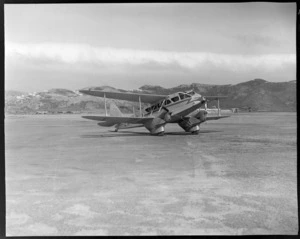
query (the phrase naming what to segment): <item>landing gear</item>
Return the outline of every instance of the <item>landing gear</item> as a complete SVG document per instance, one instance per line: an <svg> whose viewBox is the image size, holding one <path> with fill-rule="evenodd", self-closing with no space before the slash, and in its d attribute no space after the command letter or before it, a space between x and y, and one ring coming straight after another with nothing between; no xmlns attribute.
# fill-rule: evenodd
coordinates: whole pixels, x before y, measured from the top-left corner
<svg viewBox="0 0 300 239"><path fill-rule="evenodd" d="M193 135L198 135L200 131L201 130L198 130L191 132Z"/></svg>

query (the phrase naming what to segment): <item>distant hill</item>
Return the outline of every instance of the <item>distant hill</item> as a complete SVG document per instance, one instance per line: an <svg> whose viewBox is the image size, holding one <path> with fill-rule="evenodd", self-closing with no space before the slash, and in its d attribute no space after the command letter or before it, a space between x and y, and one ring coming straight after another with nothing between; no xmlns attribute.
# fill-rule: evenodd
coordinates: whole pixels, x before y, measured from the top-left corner
<svg viewBox="0 0 300 239"><path fill-rule="evenodd" d="M274 83L276 82L269 82L262 79L255 79L250 81L245 82L234 85L214 85L194 83L190 85L182 85L175 87L166 89L161 87L145 85L140 88L145 91L158 94L170 94L179 91L185 91L193 89L196 92L208 96L221 95L228 96L227 98L222 100L221 103L222 108L243 108L245 109L250 107L253 111L296 111L296 81L284 82ZM213 101L212 105L216 103Z"/></svg>
<svg viewBox="0 0 300 239"><path fill-rule="evenodd" d="M24 92L11 90L9 91L5 91L5 98L6 100L10 98L17 97L15 96L20 96L25 94L29 94L26 92Z"/></svg>
<svg viewBox="0 0 300 239"><path fill-rule="evenodd" d="M51 89L47 91L28 93L23 92L11 91L5 91L5 114L34 114L44 112L56 114L57 113L69 112L78 113L104 113L104 99L99 97L95 97L81 94L79 91L73 91L66 89ZM123 101L117 101L118 105L124 113L132 113L132 104L137 108L138 103L134 104ZM116 101L114 100L107 99L107 104L109 105L111 101ZM109 87L111 91L119 91L119 90ZM103 89L108 90L108 87Z"/></svg>
<svg viewBox="0 0 300 239"><path fill-rule="evenodd" d="M75 97L79 95L74 92L70 90L64 89L51 89L46 93L51 94L53 94L70 97Z"/></svg>
<svg viewBox="0 0 300 239"><path fill-rule="evenodd" d="M181 85L171 88L165 88L158 86L145 85L132 92L163 94L167 95L179 91L185 91L193 89L196 92L205 96L216 95L224 95L229 97L221 101L221 108L236 108L247 109L251 108L254 111L296 111L296 81L284 82L276 83L272 82L268 82L262 79L256 79L250 81L241 83L234 85L215 85L194 83L189 85ZM66 89L51 89L47 91L30 93L15 91L5 91L5 113L10 114L34 114L38 112L59 113L63 112L86 113L104 113L104 99L99 97L95 97L81 94L77 91L73 91ZM137 103L107 99L108 106L111 101L116 101L123 113L131 113L133 105L137 111L138 107ZM97 89L116 92L127 92L124 90L118 89L108 86L99 86ZM215 101L207 106L211 107L215 105Z"/></svg>

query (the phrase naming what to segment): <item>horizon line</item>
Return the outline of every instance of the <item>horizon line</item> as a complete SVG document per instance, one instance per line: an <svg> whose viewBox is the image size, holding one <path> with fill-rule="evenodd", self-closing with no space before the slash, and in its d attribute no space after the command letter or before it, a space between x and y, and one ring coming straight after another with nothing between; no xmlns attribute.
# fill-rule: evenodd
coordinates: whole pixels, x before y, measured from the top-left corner
<svg viewBox="0 0 300 239"><path fill-rule="evenodd" d="M262 80L266 82L267 83L281 83L296 82L296 80L284 81L278 82L272 81L268 81L261 78L257 78L247 81L245 81L234 84L215 84L197 83L196 82L189 84L182 84L174 86L168 87L168 88L157 85L145 84L139 87L140 88L134 88L130 90L137 90L144 86L160 87L164 89L170 89L175 88L181 86L190 86L194 84L205 85L214 85L218 86L233 85L237 85L239 84L257 80ZM61 88L59 87L55 88L45 89L37 91L33 91L34 92L39 92L48 91L52 89L62 89L66 90L77 91L85 88L98 87L111 87L111 88L123 90L124 89L118 88L116 88L112 86L106 85L102 85L100 86L89 86L82 88L75 88L77 89L71 88ZM28 91L12 89L6 89L3 91L17 91L27 93L31 93L32 91ZM129 89L128 91L130 91Z"/></svg>

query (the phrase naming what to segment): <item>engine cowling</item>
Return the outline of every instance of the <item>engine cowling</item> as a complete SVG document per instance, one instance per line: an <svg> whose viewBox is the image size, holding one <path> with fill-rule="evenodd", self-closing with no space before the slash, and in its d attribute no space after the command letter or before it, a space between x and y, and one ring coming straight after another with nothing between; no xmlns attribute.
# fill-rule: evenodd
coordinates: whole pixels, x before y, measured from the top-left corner
<svg viewBox="0 0 300 239"><path fill-rule="evenodd" d="M209 113L205 110L200 110L199 112L195 117L200 120L201 123L206 121L207 113Z"/></svg>
<svg viewBox="0 0 300 239"><path fill-rule="evenodd" d="M150 132L151 134L156 135L163 135L164 131L164 126L166 123L163 119L159 118L153 118L152 120L147 122L147 123L144 124L145 128L147 128Z"/></svg>
<svg viewBox="0 0 300 239"><path fill-rule="evenodd" d="M163 121L169 122L170 121L172 116L171 115L169 112L165 114L163 118L165 120Z"/></svg>

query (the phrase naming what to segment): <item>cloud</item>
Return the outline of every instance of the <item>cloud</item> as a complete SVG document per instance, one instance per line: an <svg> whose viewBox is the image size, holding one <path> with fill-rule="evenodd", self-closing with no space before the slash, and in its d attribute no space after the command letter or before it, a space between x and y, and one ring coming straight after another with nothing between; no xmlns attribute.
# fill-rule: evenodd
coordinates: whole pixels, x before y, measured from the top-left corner
<svg viewBox="0 0 300 239"><path fill-rule="evenodd" d="M167 67L171 65L176 65L188 70L195 71L200 70L204 67L211 66L235 72L254 70L258 68L270 71L277 69L286 65L296 65L296 54L276 54L254 55L240 55L220 54L205 52L182 52L156 51L129 49L105 48L101 48L83 44L44 43L36 44L27 44L11 43L9 42L5 44L5 56L11 59L18 58L23 58L40 62L72 64L93 64L113 66L124 65L128 65L141 66L149 64L153 64L162 67Z"/></svg>

